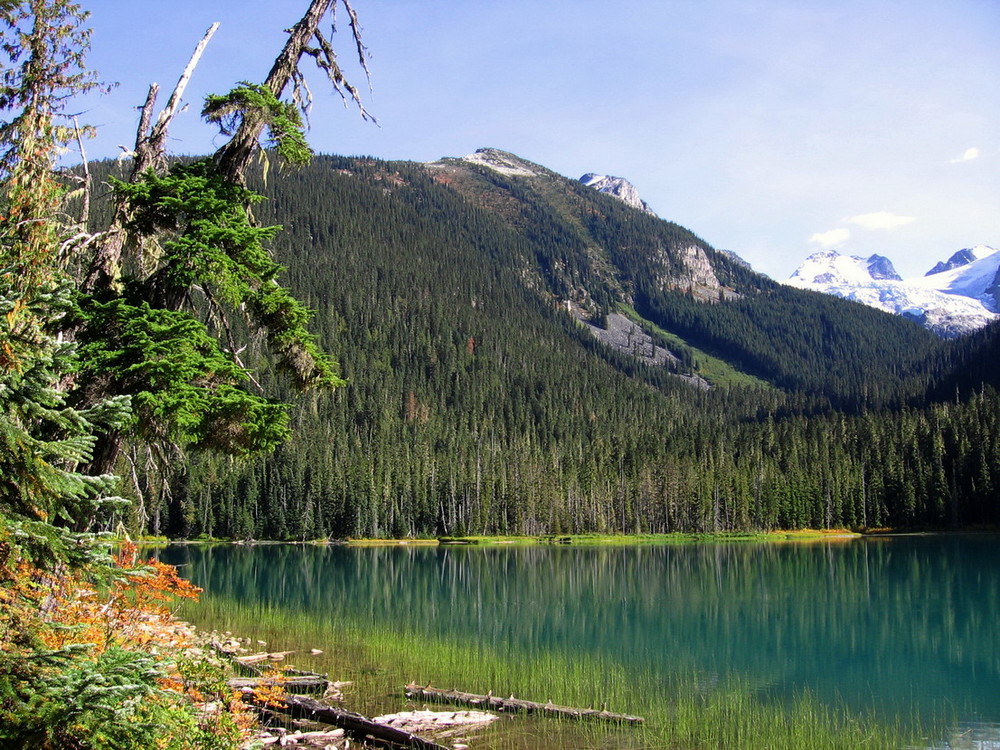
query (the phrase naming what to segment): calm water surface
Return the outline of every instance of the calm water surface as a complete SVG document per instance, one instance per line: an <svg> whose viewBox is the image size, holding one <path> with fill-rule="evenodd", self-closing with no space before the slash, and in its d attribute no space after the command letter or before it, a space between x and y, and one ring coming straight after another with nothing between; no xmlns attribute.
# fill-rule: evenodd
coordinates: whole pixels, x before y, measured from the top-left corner
<svg viewBox="0 0 1000 750"><path fill-rule="evenodd" d="M285 608L319 620L384 627L388 623L435 638L482 644L509 654L586 654L631 669L668 675L686 669L703 675L706 684L735 677L747 680L764 698L781 700L807 689L821 699L890 715L932 715L945 709L961 721L1000 722L1000 538L992 536L894 538L814 543L609 547L447 547L173 546L160 554L206 590L207 599L240 605Z"/></svg>

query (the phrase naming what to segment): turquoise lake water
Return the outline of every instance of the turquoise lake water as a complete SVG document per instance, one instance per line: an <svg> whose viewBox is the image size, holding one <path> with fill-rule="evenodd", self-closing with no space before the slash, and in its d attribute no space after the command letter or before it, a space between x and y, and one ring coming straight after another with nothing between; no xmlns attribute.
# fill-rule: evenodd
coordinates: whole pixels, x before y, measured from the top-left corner
<svg viewBox="0 0 1000 750"><path fill-rule="evenodd" d="M734 677L744 679L765 699L781 700L808 690L819 699L886 716L932 716L944 711L966 726L989 727L1000 722L1000 537L987 535L893 537L809 543L750 543L606 547L544 546L429 547L257 546L171 546L160 553L161 559L177 565L211 598L249 607L285 608L322 620L374 626L397 623L409 631L518 654L588 654L630 670L667 675L683 669L700 675L706 686Z"/></svg>

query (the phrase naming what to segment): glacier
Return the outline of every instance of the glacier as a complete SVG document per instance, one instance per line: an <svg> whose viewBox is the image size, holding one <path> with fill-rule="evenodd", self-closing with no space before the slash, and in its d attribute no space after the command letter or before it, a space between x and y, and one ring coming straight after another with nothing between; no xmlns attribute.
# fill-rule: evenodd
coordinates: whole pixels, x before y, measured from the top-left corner
<svg viewBox="0 0 1000 750"><path fill-rule="evenodd" d="M884 256L874 255L864 258L829 250L811 254L785 283L791 286L827 293L907 317L945 338L953 338L973 332L1000 317L1000 251L984 245L958 251L947 262L938 264L925 276L903 280Z"/></svg>

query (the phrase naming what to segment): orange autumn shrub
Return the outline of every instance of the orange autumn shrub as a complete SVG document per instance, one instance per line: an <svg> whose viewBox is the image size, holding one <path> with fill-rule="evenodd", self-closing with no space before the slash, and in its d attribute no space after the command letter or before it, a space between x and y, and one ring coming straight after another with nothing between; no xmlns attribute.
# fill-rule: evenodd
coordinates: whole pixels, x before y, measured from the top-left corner
<svg viewBox="0 0 1000 750"><path fill-rule="evenodd" d="M46 570L27 563L18 553L4 554L6 536L0 532L0 747L60 750L69 747L134 749L152 747L174 750L222 750L238 746L257 724L255 717L228 687L225 668L196 646L194 629L174 619L172 608L179 601L197 597L199 589L180 577L174 568L155 561L140 562L134 543L121 546L110 569L97 576L85 570L58 565Z"/></svg>

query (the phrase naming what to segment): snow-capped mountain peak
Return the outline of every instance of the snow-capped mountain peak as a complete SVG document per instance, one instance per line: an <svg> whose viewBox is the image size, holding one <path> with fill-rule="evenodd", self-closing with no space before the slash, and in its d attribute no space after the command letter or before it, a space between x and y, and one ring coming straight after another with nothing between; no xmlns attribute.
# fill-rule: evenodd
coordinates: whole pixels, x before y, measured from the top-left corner
<svg viewBox="0 0 1000 750"><path fill-rule="evenodd" d="M587 173L580 178L580 182L599 191L615 196L629 205L652 215L656 216L645 201L641 199L637 189L627 180L623 178L593 173Z"/></svg>
<svg viewBox="0 0 1000 750"><path fill-rule="evenodd" d="M958 251L951 256L947 261L939 262L930 270L924 276L929 276L953 269L987 257L995 253L995 249L985 245L978 245L971 248L966 248Z"/></svg>
<svg viewBox="0 0 1000 750"><path fill-rule="evenodd" d="M902 280L888 259L878 255L863 258L843 255L835 251L824 251L809 256L785 284L828 293L911 318L944 337L953 337L974 331L999 317L1000 307L1000 252L984 245L954 254L949 261L957 260L956 264L927 276Z"/></svg>
<svg viewBox="0 0 1000 750"><path fill-rule="evenodd" d="M876 254L872 254L866 261L868 271L872 278L878 280L902 280L902 277L898 274L889 258Z"/></svg>
<svg viewBox="0 0 1000 750"><path fill-rule="evenodd" d="M798 286L809 286L819 284L838 284L865 283L875 280L901 280L890 260L884 256L873 255L868 258L844 255L835 250L828 250L811 254L789 279L790 284Z"/></svg>
<svg viewBox="0 0 1000 750"><path fill-rule="evenodd" d="M1000 313L1000 251L984 246L978 246L968 251L974 259L941 271L913 280L914 284L923 288L933 288L948 294L963 296L979 300L988 309ZM956 257L954 254L949 262Z"/></svg>

